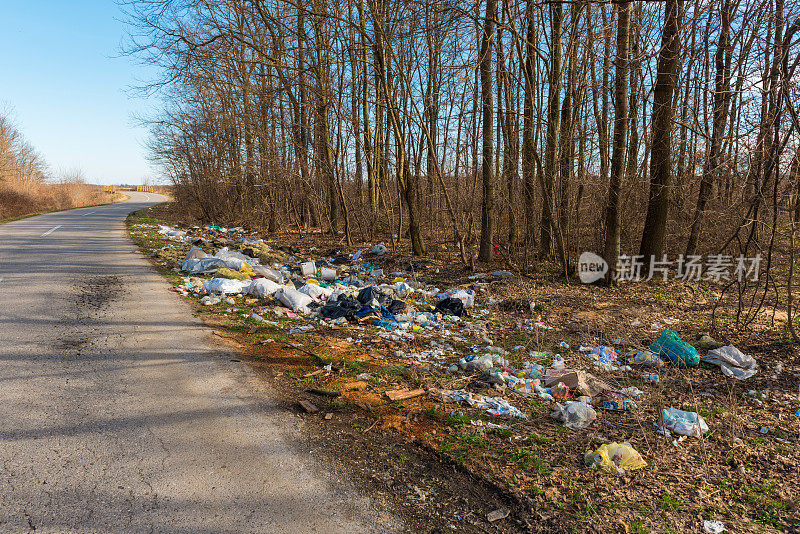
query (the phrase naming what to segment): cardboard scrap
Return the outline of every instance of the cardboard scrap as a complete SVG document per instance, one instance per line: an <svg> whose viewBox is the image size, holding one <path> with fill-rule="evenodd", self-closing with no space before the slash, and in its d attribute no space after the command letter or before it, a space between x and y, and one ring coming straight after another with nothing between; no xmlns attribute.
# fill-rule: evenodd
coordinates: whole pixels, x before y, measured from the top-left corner
<svg viewBox="0 0 800 534"><path fill-rule="evenodd" d="M399 389L385 392L387 397L392 401L400 401L409 399L424 395L425 393L424 389L418 389L410 390L407 388L402 388L404 389Z"/></svg>
<svg viewBox="0 0 800 534"><path fill-rule="evenodd" d="M567 386L572 391L577 391L580 395L584 395L594 397L604 391L614 391L611 386L587 372L566 369L562 371L549 370L547 374L543 377L543 383L544 387L551 387L557 384L562 383Z"/></svg>

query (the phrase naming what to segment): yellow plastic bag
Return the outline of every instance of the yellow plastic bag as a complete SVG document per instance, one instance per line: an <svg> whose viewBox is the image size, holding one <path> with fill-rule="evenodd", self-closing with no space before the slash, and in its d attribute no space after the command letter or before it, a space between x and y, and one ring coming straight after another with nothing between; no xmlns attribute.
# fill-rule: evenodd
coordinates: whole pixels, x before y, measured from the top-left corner
<svg viewBox="0 0 800 534"><path fill-rule="evenodd" d="M619 444L614 442L609 444L605 444L601 446L594 452L590 451L585 455L585 463L588 467L599 468L607 471L616 472L621 469L628 471L640 469L647 466L647 464L639 453L628 443Z"/></svg>
<svg viewBox="0 0 800 534"><path fill-rule="evenodd" d="M250 276L240 271L238 271L228 268L222 268L217 271L215 276L219 278L224 278L242 280L249 280Z"/></svg>

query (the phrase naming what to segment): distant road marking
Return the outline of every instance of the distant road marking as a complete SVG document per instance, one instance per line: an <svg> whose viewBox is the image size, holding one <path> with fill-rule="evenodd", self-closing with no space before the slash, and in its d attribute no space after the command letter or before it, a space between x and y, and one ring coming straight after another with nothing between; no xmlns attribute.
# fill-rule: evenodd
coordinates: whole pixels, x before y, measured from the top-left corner
<svg viewBox="0 0 800 534"><path fill-rule="evenodd" d="M85 213L80 216L84 217L91 214L96 213L96 211L90 211L92 212Z"/></svg>
<svg viewBox="0 0 800 534"><path fill-rule="evenodd" d="M40 236L40 237L44 237L47 236L56 230L62 227L59 225L49 230Z"/></svg>

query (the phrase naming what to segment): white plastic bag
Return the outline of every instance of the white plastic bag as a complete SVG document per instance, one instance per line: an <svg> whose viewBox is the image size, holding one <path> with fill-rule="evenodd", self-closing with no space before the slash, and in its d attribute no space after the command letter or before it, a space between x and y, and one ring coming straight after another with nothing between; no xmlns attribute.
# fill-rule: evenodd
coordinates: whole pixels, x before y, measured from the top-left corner
<svg viewBox="0 0 800 534"><path fill-rule="evenodd" d="M238 270L241 268L242 262L247 262L250 266L258 264L259 260L245 255L235 251L231 251L226 247L219 250L213 257L225 261L225 266L234 270Z"/></svg>
<svg viewBox="0 0 800 534"><path fill-rule="evenodd" d="M701 358L701 361L720 366L722 373L729 377L733 377L739 380L744 380L753 376L758 372L758 367L756 361L752 356L742 353L739 349L732 345L728 345L712 350L705 356Z"/></svg>
<svg viewBox="0 0 800 534"><path fill-rule="evenodd" d="M248 293L258 298L264 298L272 296L283 287L279 284L267 278L259 278L252 282L249 288Z"/></svg>
<svg viewBox="0 0 800 534"><path fill-rule="evenodd" d="M317 285L313 284L306 284L298 289L299 292L305 294L309 296L313 299L319 302L325 297L326 298L333 293L333 288L323 288Z"/></svg>
<svg viewBox="0 0 800 534"><path fill-rule="evenodd" d="M465 308L471 308L474 304L474 291L466 289L460 289L455 291L450 295L452 298L456 298L462 301Z"/></svg>
<svg viewBox="0 0 800 534"><path fill-rule="evenodd" d="M582 429L588 427L596 418L596 412L593 407L583 402L575 401L567 401L565 405L557 404L555 409L551 414L552 417L563 422L565 427L574 430Z"/></svg>
<svg viewBox="0 0 800 534"><path fill-rule="evenodd" d="M251 284L250 280L245 281L241 280L222 278L212 278L205 283L204 286L205 290L210 293L220 293L228 295L241 293L245 293Z"/></svg>
<svg viewBox="0 0 800 534"><path fill-rule="evenodd" d="M175 230L167 226L159 225L158 233L167 237L171 239L178 239L183 238L187 233L184 231Z"/></svg>
<svg viewBox="0 0 800 534"><path fill-rule="evenodd" d="M284 280L283 274L279 271L275 269L269 267L258 265L254 265L252 268L255 273L260 275L279 284L282 284Z"/></svg>
<svg viewBox="0 0 800 534"><path fill-rule="evenodd" d="M283 304L294 311L305 314L309 312L308 306L313 302L313 299L309 296L294 289L284 287L275 293L276 298Z"/></svg>

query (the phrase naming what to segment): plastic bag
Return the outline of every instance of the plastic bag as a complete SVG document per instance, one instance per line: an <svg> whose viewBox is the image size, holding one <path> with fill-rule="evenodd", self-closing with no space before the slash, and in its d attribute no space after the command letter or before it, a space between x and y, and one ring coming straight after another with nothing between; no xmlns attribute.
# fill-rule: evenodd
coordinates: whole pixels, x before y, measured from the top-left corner
<svg viewBox="0 0 800 534"><path fill-rule="evenodd" d="M309 312L308 306L313 302L313 299L309 296L294 289L284 287L275 293L276 298L283 304L294 312L307 313Z"/></svg>
<svg viewBox="0 0 800 534"><path fill-rule="evenodd" d="M375 286L369 286L360 290L357 297L358 301L365 305L369 305L373 300L377 301L381 305L388 300L388 296L385 293Z"/></svg>
<svg viewBox="0 0 800 534"><path fill-rule="evenodd" d="M244 261L242 261L240 267L238 270L241 274L246 275L248 278L254 276L254 272L250 264Z"/></svg>
<svg viewBox="0 0 800 534"><path fill-rule="evenodd" d="M264 298L272 296L283 286L267 278L260 278L252 282L248 290L248 293L258 298Z"/></svg>
<svg viewBox="0 0 800 534"><path fill-rule="evenodd" d="M710 430L702 416L695 412L690 412L679 410L673 407L662 410L663 427L668 430L680 435L699 437Z"/></svg>
<svg viewBox="0 0 800 534"><path fill-rule="evenodd" d="M702 358L703 362L709 363L720 366L722 372L727 376L731 376L740 380L744 380L753 376L758 372L758 367L755 360L752 356L742 353L739 349L732 345L728 345L710 351L707 355Z"/></svg>
<svg viewBox="0 0 800 534"><path fill-rule="evenodd" d="M179 239L185 236L187 232L183 231L175 230L167 226L159 225L158 233L167 237L171 239Z"/></svg>
<svg viewBox="0 0 800 534"><path fill-rule="evenodd" d="M219 250L213 257L225 261L225 266L231 269L238 270L242 268L242 262L246 262L252 265L257 264L258 260L235 251L231 251L226 247Z"/></svg>
<svg viewBox="0 0 800 534"><path fill-rule="evenodd" d="M340 293L337 295L334 293L329 297L327 302L320 312L323 318L335 320L343 317L350 321L355 321L355 313L359 311L362 307L361 303L351 296L345 293Z"/></svg>
<svg viewBox="0 0 800 534"><path fill-rule="evenodd" d="M638 351L628 356L628 363L634 365L640 365L644 367L659 367L664 365L664 361L659 356L648 350L644 351Z"/></svg>
<svg viewBox="0 0 800 534"><path fill-rule="evenodd" d="M409 294L413 292L413 288L410 285L403 281L399 281L394 283L394 289L396 293L399 297L404 298L408 296Z"/></svg>
<svg viewBox="0 0 800 534"><path fill-rule="evenodd" d="M583 402L575 401L569 401L564 404L566 405L556 404L555 410L551 413L551 417L564 422L564 426L570 429L575 430L586 428L595 420L597 415L595 410L589 405Z"/></svg>
<svg viewBox="0 0 800 534"><path fill-rule="evenodd" d="M374 254L380 255L384 255L387 251L388 253L388 248L382 243L380 243L373 246L370 252Z"/></svg>
<svg viewBox="0 0 800 534"><path fill-rule="evenodd" d="M218 258L209 257L207 258L194 258L188 259L181 263L181 270L193 274L197 274L214 272L221 268L228 266L225 261Z"/></svg>
<svg viewBox="0 0 800 534"><path fill-rule="evenodd" d="M401 300L394 300L386 307L390 312L395 315L401 314L406 308L406 303Z"/></svg>
<svg viewBox="0 0 800 534"><path fill-rule="evenodd" d="M283 274L278 270L263 266L257 265L253 266L254 274L260 275L267 279L271 280L277 283L282 284L284 280Z"/></svg>
<svg viewBox="0 0 800 534"><path fill-rule="evenodd" d="M217 272L217 277L222 278L226 278L240 280L249 280L250 276L238 270L235 270L226 267L220 268Z"/></svg>
<svg viewBox="0 0 800 534"><path fill-rule="evenodd" d="M640 469L647 466L647 464L639 453L627 442L620 444L615 442L607 444L603 444L595 451L591 451L586 454L584 459L587 467L593 467L613 472L617 472L621 470L627 471Z"/></svg>
<svg viewBox="0 0 800 534"><path fill-rule="evenodd" d="M205 290L210 293L220 293L228 295L242 293L246 292L252 282L248 281L223 278L213 278L204 283Z"/></svg>
<svg viewBox="0 0 800 534"><path fill-rule="evenodd" d="M446 297L439 302L436 306L436 311L444 315L450 315L460 317L465 314L464 303L460 299L451 297Z"/></svg>
<svg viewBox="0 0 800 534"><path fill-rule="evenodd" d="M604 346L595 347L592 351L592 355L599 361L602 363L613 364L617 363L618 359L618 354L612 347Z"/></svg>
<svg viewBox="0 0 800 534"><path fill-rule="evenodd" d="M474 304L474 291L466 289L459 289L451 294L450 296L457 299L461 300L465 308L471 308Z"/></svg>
<svg viewBox="0 0 800 534"><path fill-rule="evenodd" d="M526 415L502 398L485 396L463 390L438 390L432 389L428 392L433 396L439 398L444 402L449 403L466 402L471 406L485 409L490 415L497 416L507 416L527 419Z"/></svg>
<svg viewBox="0 0 800 534"><path fill-rule="evenodd" d="M697 366L700 359L696 349L681 339L675 331L669 329L665 329L654 343L650 346L650 350L655 353L670 360L680 368Z"/></svg>
<svg viewBox="0 0 800 534"><path fill-rule="evenodd" d="M196 259L202 259L207 258L210 256L205 253L202 249L196 246L192 246L192 247L185 258L185 260Z"/></svg>
<svg viewBox="0 0 800 534"><path fill-rule="evenodd" d="M318 285L309 283L299 288L298 291L305 294L309 296L313 299L319 301L323 299L323 297L327 298L331 294L333 293L333 289L329 288L323 288Z"/></svg>

